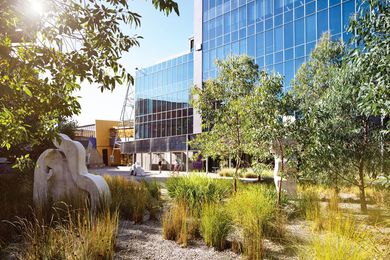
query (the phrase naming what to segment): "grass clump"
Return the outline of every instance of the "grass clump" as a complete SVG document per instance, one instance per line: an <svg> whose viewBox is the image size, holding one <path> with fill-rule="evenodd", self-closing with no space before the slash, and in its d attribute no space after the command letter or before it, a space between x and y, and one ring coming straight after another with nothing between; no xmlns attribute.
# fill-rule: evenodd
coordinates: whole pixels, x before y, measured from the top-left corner
<svg viewBox="0 0 390 260"><path fill-rule="evenodd" d="M51 221L47 223L43 220L36 217L32 220L23 219L19 219L15 225L21 232L25 245L21 254L21 259L113 259L114 255L114 248L118 226L118 212L113 213L108 209L94 217L88 210L81 210L73 211L68 208L66 218L58 217L54 217Z"/></svg>
<svg viewBox="0 0 390 260"><path fill-rule="evenodd" d="M301 249L300 256L304 259L380 259L384 259L389 256L387 250L381 250L382 242L377 235L372 232L363 225L358 226L352 215L344 215L339 212L334 212L329 214L326 223L324 234L313 234L313 238L309 245Z"/></svg>
<svg viewBox="0 0 390 260"><path fill-rule="evenodd" d="M243 253L250 259L261 259L264 253L263 242L264 231L270 227L271 223L275 218L276 213L275 198L273 194L268 188L260 186L254 186L240 191L231 198L227 203L227 208L232 217L234 224L242 230L243 242Z"/></svg>
<svg viewBox="0 0 390 260"><path fill-rule="evenodd" d="M163 228L164 238L176 241L181 244L186 245L188 240L195 238L200 236L202 208L206 205L216 203L220 203L231 194L231 185L228 181L212 179L198 174L194 174L184 177L175 177L167 180L166 185L169 195L173 200L173 204L165 213L163 217Z"/></svg>
<svg viewBox="0 0 390 260"><path fill-rule="evenodd" d="M148 195L148 199L146 207L149 213L149 219L153 220L157 220L158 219L158 215L160 211L162 205L161 200L161 187L159 183L155 180L154 180L150 182L143 181L145 182L143 182L147 189L149 194Z"/></svg>
<svg viewBox="0 0 390 260"><path fill-rule="evenodd" d="M316 234L309 246L302 250L300 257L303 259L330 259L334 260L353 259L373 259L373 252L361 247L361 244L346 237L340 236L332 233L328 233L322 237Z"/></svg>
<svg viewBox="0 0 390 260"><path fill-rule="evenodd" d="M205 242L208 246L216 248L217 250L221 250L225 249L226 245L226 239L233 227L231 217L226 210L225 207L217 204L208 204L203 207L202 211L201 220L201 231Z"/></svg>
<svg viewBox="0 0 390 260"><path fill-rule="evenodd" d="M202 205L220 201L230 195L231 189L230 183L223 180L219 180L213 179L197 174L193 174L185 177L176 177L168 179L166 183L167 190L170 197L177 201L182 201L182 200L186 203L190 210L194 212L197 211L199 217Z"/></svg>
<svg viewBox="0 0 390 260"><path fill-rule="evenodd" d="M299 192L298 197L298 209L299 215L303 217L308 220L312 220L312 221L319 217L320 213L320 208L319 193L316 189L315 187L307 186L309 187L305 187Z"/></svg>
<svg viewBox="0 0 390 260"><path fill-rule="evenodd" d="M112 201L111 206L111 210L114 211L118 209L121 217L126 219L130 219L137 223L142 223L143 221L146 209L150 200L150 194L147 186L145 183L136 181L129 180L122 176L104 176L105 179L110 189L111 193Z"/></svg>
<svg viewBox="0 0 390 260"><path fill-rule="evenodd" d="M165 212L162 218L163 234L163 238L168 240L172 240L184 245L187 246L188 239L187 234L187 208L186 203L182 202L176 202Z"/></svg>
<svg viewBox="0 0 390 260"><path fill-rule="evenodd" d="M238 177L245 178L258 178L258 174L254 172L251 168L242 168L238 170ZM218 172L219 176L224 177L233 177L235 173L236 169L234 168L223 168L219 171Z"/></svg>

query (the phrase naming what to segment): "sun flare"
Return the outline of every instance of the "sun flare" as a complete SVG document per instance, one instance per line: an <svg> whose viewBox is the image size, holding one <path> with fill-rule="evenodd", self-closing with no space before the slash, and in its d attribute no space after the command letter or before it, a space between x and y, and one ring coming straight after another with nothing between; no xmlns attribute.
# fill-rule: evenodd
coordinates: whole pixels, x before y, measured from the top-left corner
<svg viewBox="0 0 390 260"><path fill-rule="evenodd" d="M45 11L43 0L29 0L30 4L31 4L31 8L34 14L42 15Z"/></svg>

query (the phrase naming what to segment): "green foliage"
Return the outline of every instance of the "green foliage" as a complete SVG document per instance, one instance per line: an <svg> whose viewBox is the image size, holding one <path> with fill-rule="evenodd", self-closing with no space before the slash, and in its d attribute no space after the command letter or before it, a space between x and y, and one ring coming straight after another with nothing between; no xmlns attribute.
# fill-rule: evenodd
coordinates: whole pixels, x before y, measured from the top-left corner
<svg viewBox="0 0 390 260"><path fill-rule="evenodd" d="M376 0L364 0L357 17L350 22L349 32L355 35L351 40L357 43L358 47L352 49L347 58L352 64L350 65L358 70L362 80L357 83L355 87L357 101L359 108L363 114L375 116L389 116L390 112L390 66L390 51L388 47L390 44L389 33L390 35L390 6L388 1Z"/></svg>
<svg viewBox="0 0 390 260"><path fill-rule="evenodd" d="M283 77L279 75L269 74L262 70L258 86L254 91L252 95L248 95L246 99L245 113L250 119L251 124L245 125L247 128L245 132L248 143L247 151L258 159L265 159L269 157L270 153L270 147L274 146L283 153L283 157L286 158L290 154L289 150L293 148L284 144L286 140L290 138L292 124L289 122L287 117L291 111L290 97L283 91Z"/></svg>
<svg viewBox="0 0 390 260"><path fill-rule="evenodd" d="M187 205L191 211L195 211L200 213L202 206L203 205L215 202L216 203L220 202L227 197L230 193L230 186L228 182L221 180L214 179L204 176L196 174L191 174L190 176L169 178L166 183L167 190L170 197L177 201L184 201Z"/></svg>
<svg viewBox="0 0 390 260"><path fill-rule="evenodd" d="M223 205L217 204L207 204L203 206L201 218L201 230L205 243L209 246L215 247L217 250L221 250L225 249L226 245L226 239L233 227L232 224L232 220L230 216Z"/></svg>
<svg viewBox="0 0 390 260"><path fill-rule="evenodd" d="M129 51L131 47L139 45L140 35L126 35L122 30L123 26L135 28L141 25L140 15L131 11L128 0L96 0L86 1L76 0L64 1L50 0L42 1L45 11L41 14L32 12L30 1L21 1L17 3L12 0L5 0L0 3L0 72L0 126L1 138L0 145L1 153L14 158L26 155L47 140L51 140L57 135L59 123L80 112L80 106L74 94L84 82L96 85L102 90L113 90L117 85L122 85L126 82L133 83L133 79L120 62L123 53ZM173 11L179 13L177 3L171 0L152 0L153 5L160 10L168 14Z"/></svg>
<svg viewBox="0 0 390 260"><path fill-rule="evenodd" d="M302 173L308 174L318 180L327 182L337 186L344 182L358 186L360 190L361 207L363 211L367 210L365 199L366 176L374 179L380 174L385 173L389 167L390 163L388 155L388 144L382 140L384 127L380 124L380 119L370 114L366 114L359 103L359 96L356 86L365 81L364 73L351 63L342 61L345 54L345 49L342 43L329 41L329 35L325 34L317 45L308 62L300 68L296 76L292 96L303 117L297 121L296 137L301 146L302 163L301 167Z"/></svg>
<svg viewBox="0 0 390 260"><path fill-rule="evenodd" d="M234 56L222 61L217 60L216 64L218 71L218 75L216 79L209 80L205 82L202 88L194 88L192 103L195 109L199 111L202 117L202 131L191 144L200 149L203 155L214 157L219 156L225 159L230 157L236 159L236 172L234 178L234 182L236 186L237 171L240 167L241 159L246 147L244 136L245 125L249 123L247 115L244 110L246 97L252 94L259 78L258 68L253 59L247 56Z"/></svg>

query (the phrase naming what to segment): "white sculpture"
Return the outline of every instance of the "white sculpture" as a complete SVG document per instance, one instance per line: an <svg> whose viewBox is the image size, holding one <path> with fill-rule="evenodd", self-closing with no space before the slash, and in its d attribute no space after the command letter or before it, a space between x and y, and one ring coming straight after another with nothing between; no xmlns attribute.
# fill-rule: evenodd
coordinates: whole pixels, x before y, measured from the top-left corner
<svg viewBox="0 0 390 260"><path fill-rule="evenodd" d="M284 159L284 170L286 174L286 178L282 181L281 189L286 192L289 196L296 196L297 194L297 183L295 177L293 177L289 168L288 169L287 161L288 160ZM280 182L281 180L281 176L279 176L279 172L281 171L282 165L282 160L275 155L275 157L274 180L276 187L277 192L279 193Z"/></svg>
<svg viewBox="0 0 390 260"><path fill-rule="evenodd" d="M134 175L136 176L138 175L143 176L145 172L144 170L138 162L135 162L130 168L130 175Z"/></svg>
<svg viewBox="0 0 390 260"><path fill-rule="evenodd" d="M277 192L279 193L280 192L279 188L282 187L281 188L281 190L286 192L288 196L293 197L297 195L297 182L295 177L294 174L297 170L295 168L290 166L287 162L288 161L285 157L283 160L283 166L282 165L281 152L277 145L273 144L271 148L271 153L273 153L275 162L274 173L274 180ZM282 166L286 177L282 180L283 177L279 175L282 169ZM294 145L294 143L290 141L291 142L284 142L283 145ZM279 185L282 179L281 186ZM290 160L292 159L291 157Z"/></svg>
<svg viewBox="0 0 390 260"><path fill-rule="evenodd" d="M85 150L81 143L72 140L66 135L60 134L61 143L58 143L56 139L53 142L57 149L49 149L42 153L38 159L36 168L34 174L34 178L33 197L35 206L40 210L49 202L54 202L69 198L88 198L93 212L104 203L110 203L111 197L109 188L103 177L88 173L85 161Z"/></svg>

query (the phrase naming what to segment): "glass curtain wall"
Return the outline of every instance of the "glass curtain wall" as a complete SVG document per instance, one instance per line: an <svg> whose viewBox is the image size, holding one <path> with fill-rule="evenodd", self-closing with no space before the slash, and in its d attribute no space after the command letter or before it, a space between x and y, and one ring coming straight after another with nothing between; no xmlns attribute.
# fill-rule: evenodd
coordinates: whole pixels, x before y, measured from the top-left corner
<svg viewBox="0 0 390 260"><path fill-rule="evenodd" d="M147 68L140 69L136 72L135 97L136 95L135 108L135 138L139 139L175 136L193 133L193 110L189 103L191 88L193 84L193 52L168 60Z"/></svg>
<svg viewBox="0 0 390 260"><path fill-rule="evenodd" d="M270 72L278 72L285 77L285 86L288 90L291 81L301 64L307 60L311 51L323 33L329 31L333 39L341 39L348 41L350 36L346 31L350 18L359 7L361 0L203 0L203 80L216 77L215 59L222 59L229 55L247 54L253 57L258 65Z"/></svg>

